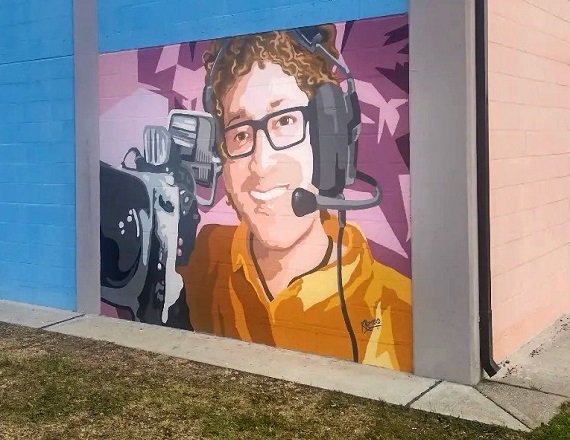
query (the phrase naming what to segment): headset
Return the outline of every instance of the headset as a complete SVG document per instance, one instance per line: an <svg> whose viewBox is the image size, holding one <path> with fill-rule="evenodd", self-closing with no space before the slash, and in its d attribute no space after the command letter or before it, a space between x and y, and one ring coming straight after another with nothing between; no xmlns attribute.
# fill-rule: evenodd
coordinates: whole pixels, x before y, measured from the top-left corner
<svg viewBox="0 0 570 440"><path fill-rule="evenodd" d="M316 26L287 30L293 40L310 54L318 53L345 74L347 82L347 92L343 91L339 85L327 82L317 88L314 96L309 102L309 132L314 164L312 183L318 190L318 195L299 187L293 191L291 203L294 214L301 217L322 209L336 210L339 214L339 233L337 245L337 278L341 308L346 326L350 336L354 361L358 363L358 349L353 329L349 319L344 296L341 267L343 230L346 224L346 211L367 209L379 205L382 197L382 191L374 178L357 169L357 147L362 125L361 112L354 79L348 67L321 45L329 36L324 28ZM216 54L203 91L203 104L206 111L215 116L214 94L214 80L222 57L231 42L225 38ZM348 200L344 198L343 191L348 186L354 184L357 179L374 188L374 193L371 197L361 200ZM219 125L217 131L218 140L221 135Z"/></svg>
<svg viewBox="0 0 570 440"><path fill-rule="evenodd" d="M309 132L312 147L314 168L312 182L319 192L315 194L300 188L295 189L292 195L292 207L295 214L300 217L311 213L318 209L329 209L342 211L367 209L377 205L381 202L382 195L380 187L372 177L356 169L357 155L357 145L361 130L361 112L354 79L348 67L323 47L321 43L328 35L322 28L316 26L293 29L288 31L293 40L310 53L318 53L344 73L347 79L347 93L338 84L324 83L318 87L308 106L310 115ZM230 39L224 39L216 54L203 91L203 104L206 111L215 116L214 95L213 83L222 57L230 43ZM354 184L356 179L362 181L374 188L374 196L363 200L345 200L342 194L345 187ZM220 136L219 126L216 134Z"/></svg>

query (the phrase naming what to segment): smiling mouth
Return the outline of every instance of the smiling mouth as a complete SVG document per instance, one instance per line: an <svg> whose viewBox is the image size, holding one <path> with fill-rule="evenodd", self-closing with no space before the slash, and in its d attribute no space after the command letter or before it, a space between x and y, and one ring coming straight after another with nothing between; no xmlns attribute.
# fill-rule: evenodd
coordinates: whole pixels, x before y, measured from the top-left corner
<svg viewBox="0 0 570 440"><path fill-rule="evenodd" d="M278 186L272 188L268 190L251 190L250 195L254 200L264 202L269 201L281 196L287 192L287 185L282 185Z"/></svg>

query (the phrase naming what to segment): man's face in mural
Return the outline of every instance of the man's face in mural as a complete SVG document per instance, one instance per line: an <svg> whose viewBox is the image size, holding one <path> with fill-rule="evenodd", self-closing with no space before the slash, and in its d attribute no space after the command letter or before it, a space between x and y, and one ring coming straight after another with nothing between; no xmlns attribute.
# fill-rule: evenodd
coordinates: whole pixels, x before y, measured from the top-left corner
<svg viewBox="0 0 570 440"><path fill-rule="evenodd" d="M291 194L297 187L316 192L311 183L313 168L313 158L308 131L308 123L303 113L309 98L298 86L294 77L284 73L279 65L267 62L262 69L256 63L249 73L238 78L223 98L225 135L224 140L227 159L224 164L224 176L227 189L238 212L257 238L267 246L277 248L287 248L293 246L309 229L318 217L318 213L299 218L294 215L291 205Z"/></svg>

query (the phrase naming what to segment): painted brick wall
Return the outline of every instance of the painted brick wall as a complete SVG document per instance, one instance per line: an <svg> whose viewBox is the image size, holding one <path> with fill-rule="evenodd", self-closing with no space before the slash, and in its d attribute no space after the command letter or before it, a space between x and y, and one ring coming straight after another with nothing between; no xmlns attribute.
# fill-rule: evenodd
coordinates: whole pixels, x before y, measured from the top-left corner
<svg viewBox="0 0 570 440"><path fill-rule="evenodd" d="M411 308L409 207L408 28L406 0L373 2L337 0L214 1L208 2L100 0L99 5L99 69L101 181L101 212L102 312L107 315L164 324L281 347L411 371ZM310 181L315 167L324 172L339 173L333 159L313 164L312 150L318 140L307 133L281 151L258 139L252 155L227 161L211 206L200 208L200 224L192 227L192 218L179 216L180 198L190 204L193 186L166 175L141 169L128 175L121 165L132 146L141 147L145 125L168 125L169 110L203 111L202 96L206 76L203 58L211 44L208 39L333 22L336 30L324 33L354 75L364 122L359 147L359 169L375 178L385 191L381 207L347 214L348 223L363 239L342 243L349 249L368 249L353 262L342 256L343 279L338 281L336 265L328 263L338 231L316 212L301 220L292 213L291 196L293 189ZM235 105L247 105L240 116L244 122L264 116L270 109L296 112L290 123L305 130L319 121L289 108L308 104L307 93L288 70L267 60L267 68L251 74L261 82L247 86L243 76L229 80L243 89L243 98L227 98ZM257 268L251 245L278 248L302 252L285 266L275 260L272 268ZM257 188L270 184L268 176L281 183L267 204L259 199L259 210L254 211L256 189L247 190L238 180L248 181ZM296 44L286 36L265 35L261 44L277 47L277 56L282 59ZM319 69L333 68L319 55L302 54L305 60L298 70L320 82L309 63L323 63ZM371 306L348 293L345 315L337 304L339 283L371 299ZM153 194L152 222L146 220L147 189L136 194L135 178ZM369 198L368 189L357 185L346 189L348 199ZM138 266L138 237L150 237L139 252L148 262ZM165 169L179 177L175 153ZM181 255L193 242L197 231L196 245L186 263ZM303 241L314 230L325 240ZM236 304L217 304L217 298L235 298ZM224 51L223 69L228 69L230 50ZM311 298L312 303L298 307L301 297ZM284 284L273 283L275 276L290 279ZM285 82L288 88L275 91L273 85ZM378 287L383 282L393 283L393 287ZM367 270L379 270L368 279ZM346 142L346 133L335 137ZM275 292L280 300L269 300ZM211 134L197 134L200 140ZM209 192L200 187L203 198ZM371 19L344 22L362 17ZM251 54L257 60L264 55ZM213 306L207 298L216 298Z"/></svg>
<svg viewBox="0 0 570 440"><path fill-rule="evenodd" d="M408 0L243 0L220 0L198 1L176 0L99 0L99 46L101 52L107 52L177 43L181 41L191 41L206 40L232 35L238 35L331 22L335 22L403 13L408 11Z"/></svg>
<svg viewBox="0 0 570 440"><path fill-rule="evenodd" d="M73 51L72 0L3 0L0 4L0 28L3 34L0 43L0 298L71 309L75 309L75 185Z"/></svg>
<svg viewBox="0 0 570 440"><path fill-rule="evenodd" d="M570 311L570 0L489 0L489 53L491 236L492 281L495 355L499 359L503 359L562 314Z"/></svg>

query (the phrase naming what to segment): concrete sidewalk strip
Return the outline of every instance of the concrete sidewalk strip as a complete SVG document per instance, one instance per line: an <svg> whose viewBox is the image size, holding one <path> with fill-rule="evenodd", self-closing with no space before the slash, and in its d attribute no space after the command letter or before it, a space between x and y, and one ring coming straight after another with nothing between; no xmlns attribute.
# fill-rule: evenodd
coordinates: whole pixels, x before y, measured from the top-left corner
<svg viewBox="0 0 570 440"><path fill-rule="evenodd" d="M557 395L570 399L570 314L561 318L511 356L502 369L491 381L527 388Z"/></svg>
<svg viewBox="0 0 570 440"><path fill-rule="evenodd" d="M499 425L507 427L511 429L522 431L530 431L530 429L518 420L483 395L473 387L455 384L446 382L442 382L411 405L411 408L437 413L488 424Z"/></svg>
<svg viewBox="0 0 570 440"><path fill-rule="evenodd" d="M149 351L212 365L289 381L399 405L408 405L412 408L525 431L549 420L564 400L563 396L548 394L536 390L519 388L496 382L481 382L477 388L433 380L395 371L340 360L182 330L93 315L82 315L72 312L5 301L0 301L0 321L32 327L63 334L115 343L122 346ZM569 351L561 349L569 342L568 324L564 321L552 342L554 350L535 351L525 356L525 362L518 371L533 364L529 357L538 357L537 353L555 363L554 367L565 370L569 364L564 361ZM517 379L516 370L511 369L509 374L503 375L499 380ZM561 373L555 375L559 383L565 375ZM556 385L549 383L549 389ZM541 371L537 366L537 374Z"/></svg>
<svg viewBox="0 0 570 440"><path fill-rule="evenodd" d="M0 321L34 328L41 328L66 320L81 316L81 314L73 312L62 310L13 302L4 300L0 300Z"/></svg>
<svg viewBox="0 0 570 440"><path fill-rule="evenodd" d="M490 381L484 381L476 386L479 391L498 405L503 408L523 423L531 428L539 427L543 423L548 423L552 418L556 414L560 411L561 405L565 402L566 398L559 396L545 393L535 390L527 389Z"/></svg>
<svg viewBox="0 0 570 440"><path fill-rule="evenodd" d="M395 404L404 405L431 387L437 381L411 375L359 364L239 341L164 327L150 325L100 316L89 315L77 319L50 327L49 331L75 336L107 341L120 345L159 353L217 366L304 384Z"/></svg>

